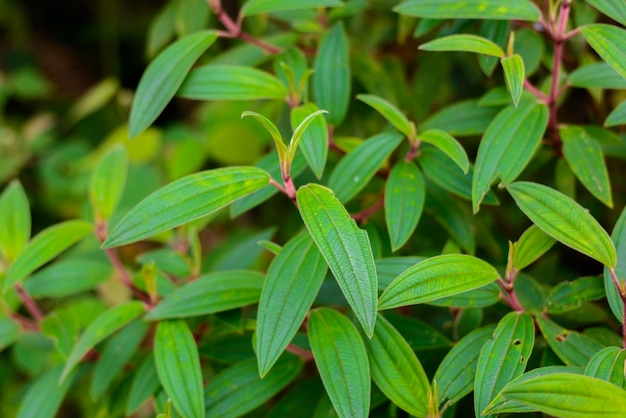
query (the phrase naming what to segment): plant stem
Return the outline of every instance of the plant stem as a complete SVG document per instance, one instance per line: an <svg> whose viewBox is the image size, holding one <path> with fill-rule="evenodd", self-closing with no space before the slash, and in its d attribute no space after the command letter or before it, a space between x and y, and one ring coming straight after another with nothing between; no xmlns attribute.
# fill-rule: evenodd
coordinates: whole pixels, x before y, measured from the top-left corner
<svg viewBox="0 0 626 418"><path fill-rule="evenodd" d="M303 361L307 362L308 361L312 361L314 358L312 352L309 351L297 346L293 344L289 344L286 348L286 351L290 352L300 357Z"/></svg>
<svg viewBox="0 0 626 418"><path fill-rule="evenodd" d="M365 222L372 215L380 210L384 205L384 196L376 202L376 203L360 212L350 215L352 219L353 219L357 222Z"/></svg>
<svg viewBox="0 0 626 418"><path fill-rule="evenodd" d="M36 322L40 322L44 317L44 315L36 303L31 297L28 293L23 287L21 283L16 283L15 288L24 306Z"/></svg>
<svg viewBox="0 0 626 418"><path fill-rule="evenodd" d="M107 256L118 273L120 277L121 282L129 289L130 289L134 296L146 304L150 307L154 305L153 304L149 296L145 294L133 284L131 279L128 273L122 264L115 250L111 248L104 250Z"/></svg>
<svg viewBox="0 0 626 418"><path fill-rule="evenodd" d="M38 324L30 319L26 318L19 314L15 313L10 313L10 315L11 319L19 324L23 330L28 331L35 332L39 332L40 328Z"/></svg>
<svg viewBox="0 0 626 418"><path fill-rule="evenodd" d="M524 82L524 86L527 90L538 98L538 99L543 101L547 103L549 102L549 96L544 93L527 80L525 78Z"/></svg>
<svg viewBox="0 0 626 418"><path fill-rule="evenodd" d="M620 281L614 268L610 268L609 271L614 284L619 295L622 301L623 307L622 331L623 343L623 348L626 349L626 289L622 285Z"/></svg>
<svg viewBox="0 0 626 418"><path fill-rule="evenodd" d="M419 156L419 148L421 144L421 140L416 140L411 142L410 147L404 159L406 161L405 162L409 163Z"/></svg>

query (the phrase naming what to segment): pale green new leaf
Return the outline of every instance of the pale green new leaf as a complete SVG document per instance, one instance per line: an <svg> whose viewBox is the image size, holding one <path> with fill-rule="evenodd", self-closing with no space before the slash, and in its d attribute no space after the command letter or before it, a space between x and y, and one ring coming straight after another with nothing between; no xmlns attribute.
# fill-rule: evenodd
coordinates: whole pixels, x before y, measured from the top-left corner
<svg viewBox="0 0 626 418"><path fill-rule="evenodd" d="M103 248L109 248L141 240L210 214L247 195L269 184L270 175L257 167L227 167L197 173L181 178L159 189L147 197L130 210L124 218L117 224L104 243Z"/></svg>
<svg viewBox="0 0 626 418"><path fill-rule="evenodd" d="M31 214L28 199L22 186L18 180L12 180L0 196L0 250L6 257L11 262L17 258L27 245L30 238L31 230Z"/></svg>
<svg viewBox="0 0 626 418"><path fill-rule="evenodd" d="M501 58L500 61L504 72L506 85L512 97L515 106L518 106L520 100L522 95L525 77L525 70L524 63L521 56L515 53L514 55Z"/></svg>
<svg viewBox="0 0 626 418"><path fill-rule="evenodd" d="M55 417L65 397L73 382L75 373L60 384L59 383L60 376L63 370L61 365L55 367L36 379L29 387L25 395L21 400L21 406L16 418L53 418Z"/></svg>
<svg viewBox="0 0 626 418"><path fill-rule="evenodd" d="M620 23L626 27L626 2L622 2L621 0L586 0L586 2L593 6L607 16Z"/></svg>
<svg viewBox="0 0 626 418"><path fill-rule="evenodd" d="M23 279L40 267L54 258L69 247L88 235L92 230L92 225L88 222L77 220L66 221L48 228L37 234L17 257L7 273L4 282L4 291Z"/></svg>
<svg viewBox="0 0 626 418"><path fill-rule="evenodd" d="M626 125L626 100L624 100L608 115L604 123L604 127L608 127L620 125Z"/></svg>
<svg viewBox="0 0 626 418"><path fill-rule="evenodd" d="M310 9L314 9L320 7L335 7L344 5L340 0L300 0L296 1L288 0L249 0L242 6L241 13L244 16L251 16L264 13L279 12L291 10Z"/></svg>
<svg viewBox="0 0 626 418"><path fill-rule="evenodd" d="M461 169L467 175L469 168L469 160L464 148L457 140L445 131L436 129L432 129L420 133L418 137L422 142L428 143L433 145L442 151L452 159Z"/></svg>
<svg viewBox="0 0 626 418"><path fill-rule="evenodd" d="M283 100L287 97L287 90L283 83L273 75L252 67L232 65L218 65L212 64L192 70L185 79L177 93L177 96L198 100L260 100L264 99Z"/></svg>
<svg viewBox="0 0 626 418"><path fill-rule="evenodd" d="M70 372L89 350L112 334L138 317L144 312L144 304L135 300L112 308L103 312L99 315L87 326L69 355L61 376L61 380L65 379Z"/></svg>
<svg viewBox="0 0 626 418"><path fill-rule="evenodd" d="M260 298L257 319L256 351L259 368L259 375L263 378L292 339L301 325L318 292L327 271L327 266L324 259L308 234L297 235L284 246L270 265Z"/></svg>
<svg viewBox="0 0 626 418"><path fill-rule="evenodd" d="M511 312L502 318L493 334L493 338L484 345L480 353L478 360L474 385L474 395L475 413L478 417L505 385L523 373L534 346L535 333L532 317L526 313Z"/></svg>
<svg viewBox="0 0 626 418"><path fill-rule="evenodd" d="M178 288L167 296L151 311L146 316L146 320L153 320L199 316L228 310L258 303L265 276L255 271L239 270L232 270L207 274Z"/></svg>
<svg viewBox="0 0 626 418"><path fill-rule="evenodd" d="M108 221L113 214L118 204L123 192L126 179L128 160L126 149L120 145L111 150L101 158L93 172L91 177L90 194L91 203L96 221L101 220Z"/></svg>
<svg viewBox="0 0 626 418"><path fill-rule="evenodd" d="M366 349L354 325L344 316L338 312L328 308L320 308L311 312L309 319L309 340L318 370L327 393L337 413L340 418L367 417L369 412L371 383L370 370Z"/></svg>
<svg viewBox="0 0 626 418"><path fill-rule="evenodd" d="M314 99L319 108L328 110L328 121L335 126L340 125L346 115L350 100L351 80L351 74L349 58L349 42L346 32L342 23L337 23L323 40L320 45L314 63L314 72L312 78ZM291 0L290 3L298 3Z"/></svg>
<svg viewBox="0 0 626 418"><path fill-rule="evenodd" d="M398 276L385 290L378 301L380 310L428 302L454 295L483 286L497 279L499 274L494 267L482 260L469 255L459 254L449 254L429 258L408 269Z"/></svg>
<svg viewBox="0 0 626 418"><path fill-rule="evenodd" d="M599 200L610 208L613 206L611 186L607 169L600 144L593 138L589 134L586 130L578 126L562 126L559 130L560 136L563 144L562 149L563 155L575 175L588 190Z"/></svg>
<svg viewBox="0 0 626 418"><path fill-rule="evenodd" d="M200 360L195 340L187 324L183 320L161 321L157 327L154 339L154 358L159 379L176 410L183 416L187 418L203 418L205 414L205 403Z"/></svg>
<svg viewBox="0 0 626 418"><path fill-rule="evenodd" d="M404 137L396 132L383 132L368 139L347 155L337 164L328 181L328 187L335 191L337 198L344 204L348 202L360 192L370 181L389 156L398 146Z"/></svg>
<svg viewBox="0 0 626 418"><path fill-rule="evenodd" d="M559 192L547 186L529 182L517 182L506 187L513 197L517 205L531 220L535 224L549 235L568 246L599 261L609 267L616 267L616 250L609 236L596 220L582 207L578 203Z"/></svg>
<svg viewBox="0 0 626 418"><path fill-rule="evenodd" d="M281 165L285 164L289 161L287 145L285 143L280 132L274 123L266 117L258 113L251 111L246 111L242 113L241 117L251 116L255 118L270 134L274 141L277 151L279 158L279 162Z"/></svg>
<svg viewBox="0 0 626 418"><path fill-rule="evenodd" d="M427 51L458 51L469 52L502 58L504 55L504 51L495 43L485 38L476 35L466 34L455 34L436 39L427 43L420 45L419 49Z"/></svg>
<svg viewBox="0 0 626 418"><path fill-rule="evenodd" d="M427 416L428 395L430 390L430 384L421 364L411 347L401 334L383 317L379 314L373 337L365 340L365 344L371 369L372 379L384 394L395 404L412 415L419 417Z"/></svg>
<svg viewBox="0 0 626 418"><path fill-rule="evenodd" d="M424 18L441 19L493 19L538 21L541 15L539 9L530 0L466 0L462 1L454 0L408 0L401 3L393 9L396 13Z"/></svg>
<svg viewBox="0 0 626 418"><path fill-rule="evenodd" d="M307 129L303 132L299 147L309 166L318 179L322 177L326 163L328 152L328 126L325 118L315 118L310 123ZM308 103L292 109L290 118L292 129L294 129L302 123L306 117L318 111L317 106L312 103Z"/></svg>
<svg viewBox="0 0 626 418"><path fill-rule="evenodd" d="M615 267L615 271L622 287L626 278L626 207L622 212L615 225L611 237L612 241L615 245L618 262ZM609 268L604 267L604 283L607 299L613 313L621 324L624 319L624 307L622 299L610 273Z"/></svg>
<svg viewBox="0 0 626 418"><path fill-rule="evenodd" d="M466 335L454 345L441 362L434 376L433 381L437 383L438 391L438 400L441 405L444 402L451 405L457 402L473 390L477 364L479 355L483 346L490 338L496 326L492 324L475 330Z"/></svg>
<svg viewBox="0 0 626 418"><path fill-rule="evenodd" d="M513 258L513 265L518 271L523 269L535 261L552 247L556 241L555 239L548 235L535 225L532 225L523 233L518 242L515 243Z"/></svg>
<svg viewBox="0 0 626 418"><path fill-rule="evenodd" d="M407 137L410 137L414 135L414 129L406 116L394 105L390 102L382 98L375 95L365 94L359 94L357 98L372 107L386 119L390 123Z"/></svg>
<svg viewBox="0 0 626 418"><path fill-rule="evenodd" d="M301 139L309 126L313 123L317 116L327 113L329 113L325 110L317 110L307 116L296 126L294 130L288 146L288 153L289 161L293 161Z"/></svg>
<svg viewBox="0 0 626 418"><path fill-rule="evenodd" d="M626 389L626 378L624 368L626 361L626 350L615 346L611 346L603 349L596 353L590 360L585 369L584 374L588 376L598 378L614 384L623 389Z"/></svg>
<svg viewBox="0 0 626 418"><path fill-rule="evenodd" d="M376 319L377 305L377 277L370 243L366 232L358 228L346 210L329 189L316 184L310 184L300 188L297 193L297 201L300 213L307 229L327 262L342 291L368 336L372 335Z"/></svg>
<svg viewBox="0 0 626 418"><path fill-rule="evenodd" d="M603 348L599 343L583 334L565 329L554 322L538 315L535 319L547 343L554 352L566 365L584 367L595 354Z"/></svg>
<svg viewBox="0 0 626 418"><path fill-rule="evenodd" d="M131 109L129 125L131 138L137 136L154 122L175 94L194 63L217 38L217 33L213 31L203 31L182 38L169 46L156 57L147 68L139 83Z"/></svg>
<svg viewBox="0 0 626 418"><path fill-rule="evenodd" d="M384 202L385 212L385 218L391 241L392 251L395 251L404 245L414 232L422 213L425 199L425 184L423 176L418 167L413 162L399 161L392 169L387 180L385 187L385 198Z"/></svg>
<svg viewBox="0 0 626 418"><path fill-rule="evenodd" d="M626 30L613 25L603 24L590 24L580 28L581 32L591 47L597 52L599 56L626 79L626 50L623 45L626 45Z"/></svg>
<svg viewBox="0 0 626 418"><path fill-rule="evenodd" d="M501 181L501 187L513 181L523 170L528 163L539 146L548 122L548 106L532 102L525 102L517 107L510 106L502 110L490 124L481 141L477 154L472 185L472 197L474 214L478 211L480 204L491 185L499 177Z"/></svg>
<svg viewBox="0 0 626 418"><path fill-rule="evenodd" d="M552 373L548 374L539 374L533 378L525 379L521 378L508 384L500 393L499 397L509 400L516 401L512 404L505 404L503 408L487 408L484 413L495 413L518 412L520 404L529 407L526 411L537 411L561 418L587 418L591 417L614 418L622 418L626 412L626 391L617 388L612 384L599 379L573 373ZM511 405L511 409L507 408L507 405Z"/></svg>

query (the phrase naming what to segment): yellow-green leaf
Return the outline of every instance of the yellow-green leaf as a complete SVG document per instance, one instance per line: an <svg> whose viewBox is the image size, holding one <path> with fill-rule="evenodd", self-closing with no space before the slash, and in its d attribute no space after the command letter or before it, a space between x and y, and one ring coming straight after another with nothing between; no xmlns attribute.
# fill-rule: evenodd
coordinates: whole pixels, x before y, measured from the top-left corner
<svg viewBox="0 0 626 418"><path fill-rule="evenodd" d="M457 0L409 0L401 3L393 9L397 13L424 18L441 19L494 19L538 21L541 15L540 11L534 3L528 0L465 0L461 2Z"/></svg>
<svg viewBox="0 0 626 418"><path fill-rule="evenodd" d="M419 49L427 51L461 51L494 56L500 58L504 56L504 51L495 43L485 38L476 35L466 34L455 34L436 39L427 43L420 45Z"/></svg>
<svg viewBox="0 0 626 418"><path fill-rule="evenodd" d="M514 55L501 58L501 64L503 68L507 87L512 97L515 106L518 105L522 95L525 76L525 70L524 63L520 55L514 53Z"/></svg>

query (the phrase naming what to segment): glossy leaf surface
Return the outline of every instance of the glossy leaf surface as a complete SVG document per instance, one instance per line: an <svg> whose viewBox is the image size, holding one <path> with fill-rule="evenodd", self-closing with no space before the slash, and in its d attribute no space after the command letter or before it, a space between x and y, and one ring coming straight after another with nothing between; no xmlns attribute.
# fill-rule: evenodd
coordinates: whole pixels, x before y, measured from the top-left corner
<svg viewBox="0 0 626 418"><path fill-rule="evenodd" d="M260 189L269 183L269 174L262 170L255 167L227 167L201 172L184 177L161 188L147 197L134 207L115 227L103 244L105 248L118 246L141 240L212 213L224 207L240 198Z"/></svg>
<svg viewBox="0 0 626 418"><path fill-rule="evenodd" d="M392 251L396 250L403 246L409 239L413 233L421 216L424 204L425 196L425 184L423 176L418 167L412 162L399 161L392 169L387 180L385 188L385 218L391 241Z"/></svg>

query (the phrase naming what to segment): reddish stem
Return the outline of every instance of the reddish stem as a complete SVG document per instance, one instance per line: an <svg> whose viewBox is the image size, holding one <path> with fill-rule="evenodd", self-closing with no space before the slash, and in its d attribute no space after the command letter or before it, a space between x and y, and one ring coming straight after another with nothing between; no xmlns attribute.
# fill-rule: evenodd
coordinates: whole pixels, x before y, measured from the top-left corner
<svg viewBox="0 0 626 418"><path fill-rule="evenodd" d="M380 210L384 205L384 197L371 206L358 213L349 215L357 222L365 222L372 215Z"/></svg>
<svg viewBox="0 0 626 418"><path fill-rule="evenodd" d="M44 315L36 303L31 297L28 293L23 287L21 283L16 283L15 288L24 306L36 322L40 322L44 317Z"/></svg>
<svg viewBox="0 0 626 418"><path fill-rule="evenodd" d="M23 330L27 331L36 332L40 331L40 329L39 325L35 322L16 313L10 313L10 315L11 319L19 324Z"/></svg>
<svg viewBox="0 0 626 418"><path fill-rule="evenodd" d="M293 344L289 344L285 350L300 357L303 361L307 362L308 361L312 361L314 358L312 352L309 351L297 346Z"/></svg>
<svg viewBox="0 0 626 418"><path fill-rule="evenodd" d="M531 93L544 102L547 103L549 102L549 96L544 93L527 80L525 78L524 83L524 87Z"/></svg>
<svg viewBox="0 0 626 418"><path fill-rule="evenodd" d="M145 294L133 284L131 279L128 273L122 264L115 250L111 248L104 250L107 256L116 270L119 274L121 282L129 289L130 289L134 296L145 303L148 307L152 307L153 304L149 296Z"/></svg>

